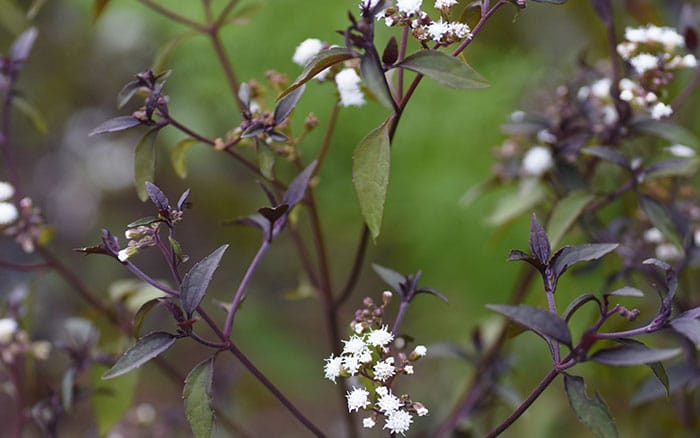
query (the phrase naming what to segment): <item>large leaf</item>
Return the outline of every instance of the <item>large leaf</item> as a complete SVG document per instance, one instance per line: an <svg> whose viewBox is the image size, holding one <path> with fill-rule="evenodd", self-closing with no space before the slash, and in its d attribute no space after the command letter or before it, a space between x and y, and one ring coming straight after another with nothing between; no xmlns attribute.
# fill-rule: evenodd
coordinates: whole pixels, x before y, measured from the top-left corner
<svg viewBox="0 0 700 438"><path fill-rule="evenodd" d="M567 269L578 262L595 260L600 258L616 249L619 245L618 244L604 243L602 244L585 244L573 246L568 246L561 249L555 253L551 260L552 271L557 278L561 276Z"/></svg>
<svg viewBox="0 0 700 438"><path fill-rule="evenodd" d="M120 376L129 372L156 357L171 347L177 339L177 337L167 332L155 332L141 338L120 357L117 361L102 377L103 380L110 379Z"/></svg>
<svg viewBox="0 0 700 438"><path fill-rule="evenodd" d="M683 249L683 236L674 217L675 215L670 207L646 195L639 195L639 202L640 206L653 225L661 231L666 238L680 249Z"/></svg>
<svg viewBox="0 0 700 438"><path fill-rule="evenodd" d="M185 276L182 283L180 295L183 308L190 318L204 297L208 286L223 256L229 245L222 245L209 255L193 266L192 268Z"/></svg>
<svg viewBox="0 0 700 438"><path fill-rule="evenodd" d="M613 366L630 366L654 363L669 359L676 356L681 352L681 348L671 349L652 349L647 347L640 343L630 343L624 345L601 349L590 356L590 360L600 363Z"/></svg>
<svg viewBox="0 0 700 438"><path fill-rule="evenodd" d="M352 58L357 57L356 53L344 47L334 47L322 51L317 54L310 60L301 73L293 83L278 96L278 101L313 78L322 71L331 66Z"/></svg>
<svg viewBox="0 0 700 438"><path fill-rule="evenodd" d="M125 130L132 128L141 124L140 120L132 116L122 116L107 120L92 130L89 134L91 136L104 133L110 133Z"/></svg>
<svg viewBox="0 0 700 438"><path fill-rule="evenodd" d="M362 215L374 240L378 237L380 233L389 180L390 162L390 141L388 132L389 118L381 126L375 129L362 139L354 152L352 172L354 185Z"/></svg>
<svg viewBox="0 0 700 438"><path fill-rule="evenodd" d="M139 199L144 202L148 199L148 195L146 187L146 182L153 181L155 177L156 157L157 156L155 144L159 128L153 128L144 135L136 146L134 153L134 182Z"/></svg>
<svg viewBox="0 0 700 438"><path fill-rule="evenodd" d="M432 50L422 50L408 56L400 63L395 66L408 69L433 79L442 85L452 88L467 89L484 88L489 86L489 82L485 79L470 66L464 62L443 52Z"/></svg>
<svg viewBox="0 0 700 438"><path fill-rule="evenodd" d="M613 419L604 400L596 393L592 399L588 397L584 380L582 377L564 374L564 378L565 390L571 407L578 418L593 434L597 438L614 438L618 436L617 430Z"/></svg>
<svg viewBox="0 0 700 438"><path fill-rule="evenodd" d="M176 174L181 178L185 179L187 175L186 156L187 152L191 146L198 142L198 141L192 138L185 138L177 143L174 148L171 154L171 161Z"/></svg>
<svg viewBox="0 0 700 438"><path fill-rule="evenodd" d="M634 406L678 392L682 389L686 389L690 390L696 386L700 380L698 380L698 372L694 366L684 361L682 362L673 364L666 368L668 384L668 389L666 389L657 376L651 377L642 383L632 398L630 403Z"/></svg>
<svg viewBox="0 0 700 438"><path fill-rule="evenodd" d="M684 336L695 344L696 348L700 348L700 321L696 319L688 318L677 318L669 322L673 330Z"/></svg>
<svg viewBox="0 0 700 438"><path fill-rule="evenodd" d="M212 393L213 370L214 356L200 363L191 370L186 379L183 390L183 394L185 413L192 430L195 437L200 438L209 438L213 429L214 412L212 408Z"/></svg>
<svg viewBox="0 0 700 438"><path fill-rule="evenodd" d="M94 367L90 371L92 395L91 400L94 412L96 426L98 435L102 437L106 436L112 429L132 407L133 402L136 392L139 375L138 371L130 373L117 380L102 380L101 375L104 370L102 367Z"/></svg>
<svg viewBox="0 0 700 438"><path fill-rule="evenodd" d="M514 321L544 336L550 337L570 346L572 341L571 334L566 322L559 316L548 311L526 305L502 305L488 304L486 307L501 314Z"/></svg>
<svg viewBox="0 0 700 438"><path fill-rule="evenodd" d="M385 75L380 62L375 52L369 51L361 58L360 68L362 77L367 87L382 105L391 110L395 108L395 103L389 90Z"/></svg>
<svg viewBox="0 0 700 438"><path fill-rule="evenodd" d="M587 204L594 199L594 196L581 191L577 191L570 194L566 197L558 201L553 210L547 225L549 239L552 246L557 247L562 238L570 227L577 219Z"/></svg>
<svg viewBox="0 0 700 438"><path fill-rule="evenodd" d="M633 131L639 132L655 136L667 140L672 143L677 143L689 146L695 149L700 148L700 141L692 132L681 126L669 121L657 120L648 118L639 120L631 124Z"/></svg>

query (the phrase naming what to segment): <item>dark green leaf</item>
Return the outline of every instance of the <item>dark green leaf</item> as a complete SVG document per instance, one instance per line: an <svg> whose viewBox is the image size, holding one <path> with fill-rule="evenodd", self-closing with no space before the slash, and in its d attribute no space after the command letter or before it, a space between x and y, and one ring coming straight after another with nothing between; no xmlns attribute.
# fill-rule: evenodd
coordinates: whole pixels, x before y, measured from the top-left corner
<svg viewBox="0 0 700 438"><path fill-rule="evenodd" d="M618 434L614 421L604 400L596 393L592 399L588 397L584 380L582 377L564 374L564 378L565 390L571 407L578 418L593 434L597 438L616 438Z"/></svg>
<svg viewBox="0 0 700 438"><path fill-rule="evenodd" d="M669 322L673 330L685 337L691 341L695 344L696 348L700 348L700 321L696 319L686 318L676 318Z"/></svg>
<svg viewBox="0 0 700 438"><path fill-rule="evenodd" d="M683 235L674 217L677 216L668 206L648 196L639 194L639 202L640 206L653 225L660 230L667 239L681 250L683 250Z"/></svg>
<svg viewBox="0 0 700 438"><path fill-rule="evenodd" d="M116 132L129 129L140 125L142 121L132 116L121 116L106 121L101 124L97 127L92 130L89 134L91 136L104 133L109 133Z"/></svg>
<svg viewBox="0 0 700 438"><path fill-rule="evenodd" d="M149 216L137 220L127 225L127 228L136 228L136 227L144 225L148 225L155 222L161 221L161 219L157 217L153 216Z"/></svg>
<svg viewBox="0 0 700 438"><path fill-rule="evenodd" d="M700 142L694 134L685 128L672 122L648 118L635 121L631 125L632 131L652 135L667 140L672 143L677 143L689 146L695 149L700 148Z"/></svg>
<svg viewBox="0 0 700 438"><path fill-rule="evenodd" d="M549 239L552 246L557 247L565 233L578 218L588 203L594 199L594 196L581 191L571 193L564 198L558 201L553 210L547 225Z"/></svg>
<svg viewBox="0 0 700 438"><path fill-rule="evenodd" d="M681 352L681 348L671 349L651 349L641 344L629 344L601 349L595 352L589 359L596 362L612 366L630 366L648 364L669 359L676 356Z"/></svg>
<svg viewBox="0 0 700 438"><path fill-rule="evenodd" d="M135 148L134 157L134 182L139 199L145 202L148 198L145 182L149 181L153 181L155 176L156 158L157 154L155 145L157 136L159 129L155 128L147 132L141 139Z"/></svg>
<svg viewBox="0 0 700 438"><path fill-rule="evenodd" d="M171 347L177 339L174 335L164 332L155 332L141 338L120 357L117 361L102 377L103 380L114 378L127 373L156 357Z"/></svg>
<svg viewBox="0 0 700 438"><path fill-rule="evenodd" d="M171 161L176 174L181 178L185 179L187 175L186 156L187 152L191 146L197 143L198 141L192 138L186 138L179 141L175 146L171 154Z"/></svg>
<svg viewBox="0 0 700 438"><path fill-rule="evenodd" d="M385 75L379 60L374 52L369 51L361 58L360 68L362 77L366 86L383 106L391 110L395 109L395 104L387 83Z"/></svg>
<svg viewBox="0 0 700 438"><path fill-rule="evenodd" d="M390 143L388 131L389 118L381 126L375 129L362 139L354 152L352 172L354 185L362 215L374 240L378 237L380 233L389 180L390 164Z"/></svg>
<svg viewBox="0 0 700 438"><path fill-rule="evenodd" d="M16 95L12 100L12 103L16 109L29 119L34 127L40 134L45 135L48 133L48 126L46 120L41 112L33 104L33 103L21 96Z"/></svg>
<svg viewBox="0 0 700 438"><path fill-rule="evenodd" d="M552 338L570 346L572 340L570 331L564 319L548 311L526 305L500 305L488 304L486 307L505 316L510 319L532 330L541 335Z"/></svg>
<svg viewBox="0 0 700 438"><path fill-rule="evenodd" d="M181 290L181 299L183 308L190 318L201 302L205 295L208 286L223 256L229 245L222 245L209 255L193 266L185 276L182 283Z"/></svg>
<svg viewBox="0 0 700 438"><path fill-rule="evenodd" d="M275 125L282 123L289 115L294 109L305 90L305 85L302 85L291 92L279 100L275 108L273 118Z"/></svg>
<svg viewBox="0 0 700 438"><path fill-rule="evenodd" d="M320 52L311 59L297 79L277 97L278 101L297 88L309 81L319 73L329 67L349 59L357 57L356 53L344 47L334 47Z"/></svg>
<svg viewBox="0 0 700 438"><path fill-rule="evenodd" d="M596 260L615 250L620 245L616 244L605 243L601 244L585 244L574 246L565 246L555 253L550 262L554 275L558 278L571 266L579 262Z"/></svg>
<svg viewBox="0 0 700 438"><path fill-rule="evenodd" d="M404 68L411 70L435 80L442 85L452 88L467 89L484 88L489 86L489 82L476 72L472 67L458 59L440 51L430 50L422 50L412 54L396 65L397 67Z"/></svg>
<svg viewBox="0 0 700 438"><path fill-rule="evenodd" d="M145 303L141 305L134 315L132 321L132 332L134 337L137 338L140 336L140 331L144 321L149 312L163 299L161 298L155 298L145 302Z"/></svg>
<svg viewBox="0 0 700 438"><path fill-rule="evenodd" d="M212 432L214 417L214 412L212 408L212 388L214 356L200 363L191 370L186 379L183 391L183 396L186 416L196 438L209 438Z"/></svg>

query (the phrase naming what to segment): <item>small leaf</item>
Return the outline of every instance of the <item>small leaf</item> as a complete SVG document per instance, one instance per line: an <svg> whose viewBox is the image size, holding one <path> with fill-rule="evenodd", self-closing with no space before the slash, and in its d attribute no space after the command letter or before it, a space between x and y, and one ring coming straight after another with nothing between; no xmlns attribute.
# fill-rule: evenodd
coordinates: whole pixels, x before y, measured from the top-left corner
<svg viewBox="0 0 700 438"><path fill-rule="evenodd" d="M533 213L531 221L529 245L532 253L542 264L546 264L549 258L551 251L550 243L544 228L537 222L536 215Z"/></svg>
<svg viewBox="0 0 700 438"><path fill-rule="evenodd" d="M633 131L651 135L664 139L675 144L677 143L689 146L697 150L700 146L700 141L692 132L681 126L669 121L658 120L647 118L635 121L630 126Z"/></svg>
<svg viewBox="0 0 700 438"><path fill-rule="evenodd" d="M532 330L541 335L549 337L559 341L570 347L572 340L570 331L565 321L559 316L542 309L537 308L526 305L502 305L488 304L486 307L505 316L510 319Z"/></svg>
<svg viewBox="0 0 700 438"><path fill-rule="evenodd" d="M259 169L262 175L269 180L274 180L274 175L273 170L275 162L275 153L267 143L256 137L256 156Z"/></svg>
<svg viewBox="0 0 700 438"><path fill-rule="evenodd" d="M580 308L586 303L590 301L595 301L600 308L600 301L594 294L588 293L579 296L572 301L567 307L562 314L562 318L567 322L568 322L575 312Z"/></svg>
<svg viewBox="0 0 700 438"><path fill-rule="evenodd" d="M331 66L352 58L358 57L356 53L344 47L334 47L322 51L317 54L310 60L301 73L293 83L278 96L277 101L281 100L285 96L310 80L322 71Z"/></svg>
<svg viewBox="0 0 700 438"><path fill-rule="evenodd" d="M588 203L594 199L594 196L581 191L577 191L571 193L564 198L558 201L553 210L547 225L547 233L552 246L557 247L565 233L578 218Z"/></svg>
<svg viewBox="0 0 700 438"><path fill-rule="evenodd" d="M419 294L423 293L427 294L432 295L440 299L444 302L447 303L449 302L446 296L441 292L433 288L429 287L421 287L416 290L416 295Z"/></svg>
<svg viewBox="0 0 700 438"><path fill-rule="evenodd" d="M35 27L31 27L18 36L11 46L10 53L10 59L15 62L23 62L28 58L35 41L38 35L38 31Z"/></svg>
<svg viewBox="0 0 700 438"><path fill-rule="evenodd" d="M134 157L134 182L139 199L144 202L148 199L148 195L146 187L146 182L153 181L155 176L156 156L156 149L155 144L159 128L154 128L147 132L141 139L135 148Z"/></svg>
<svg viewBox="0 0 700 438"><path fill-rule="evenodd" d="M288 188L283 197L282 203L288 205L290 210L300 202L303 200L310 181L316 169L317 161L313 160L289 185Z"/></svg>
<svg viewBox="0 0 700 438"><path fill-rule="evenodd" d="M365 84L380 103L388 109L393 110L396 105L390 91L386 80L385 73L375 52L369 51L361 58L360 68L361 74Z"/></svg>
<svg viewBox="0 0 700 438"><path fill-rule="evenodd" d="M147 194L150 199L159 210L167 210L170 204L169 200L159 187L149 181L146 181L145 184Z"/></svg>
<svg viewBox="0 0 700 438"><path fill-rule="evenodd" d="M139 226L146 225L157 222L161 221L163 220L155 216L149 216L137 220L132 222L127 225L127 228L135 228Z"/></svg>
<svg viewBox="0 0 700 438"><path fill-rule="evenodd" d="M573 246L566 246L557 251L550 261L554 275L558 278L571 266L579 262L596 260L615 250L619 244L603 243L601 244L585 244Z"/></svg>
<svg viewBox="0 0 700 438"><path fill-rule="evenodd" d="M183 395L186 417L196 438L209 438L212 432L214 417L214 412L212 408L212 393L213 371L214 357L210 357L193 368L187 376L183 390Z"/></svg>
<svg viewBox="0 0 700 438"><path fill-rule="evenodd" d="M489 82L476 72L472 67L458 59L440 51L430 50L422 50L412 54L396 65L396 67L408 69L431 78L440 84L451 88L466 89L485 88L489 86Z"/></svg>
<svg viewBox="0 0 700 438"><path fill-rule="evenodd" d="M139 337L141 328L146 317L155 306L161 302L162 298L155 298L145 302L145 303L141 305L134 315L132 321L132 332L134 337L137 338Z"/></svg>
<svg viewBox="0 0 700 438"><path fill-rule="evenodd" d="M121 116L106 121L101 124L90 132L88 136L93 136L99 134L116 132L132 128L141 124L140 120L132 116Z"/></svg>
<svg viewBox="0 0 700 438"><path fill-rule="evenodd" d="M305 90L305 85L302 85L291 92L279 100L275 108L273 118L275 125L278 125L284 121L294 109Z"/></svg>
<svg viewBox="0 0 700 438"><path fill-rule="evenodd" d="M389 118L381 126L373 130L362 139L354 151L353 158L352 178L362 215L374 240L378 237L380 233L389 180L390 164L390 143L388 131Z"/></svg>
<svg viewBox="0 0 700 438"><path fill-rule="evenodd" d="M171 347L178 338L168 332L155 332L141 338L120 357L117 361L102 377L103 380L114 378L127 373L156 357Z"/></svg>
<svg viewBox="0 0 700 438"><path fill-rule="evenodd" d="M199 305L206 294L206 290L223 256L229 245L222 245L209 255L193 266L185 276L182 283L181 290L181 299L183 307L189 318Z"/></svg>
<svg viewBox="0 0 700 438"><path fill-rule="evenodd" d="M624 287L611 292L604 295L611 296L616 296L637 297L643 297L644 293L640 290L636 288L630 287Z"/></svg>
<svg viewBox="0 0 700 438"><path fill-rule="evenodd" d="M618 434L614 421L604 400L596 393L594 398L589 398L586 392L585 380L581 377L564 374L564 380L565 390L571 407L578 418L593 434L597 438L616 438Z"/></svg>
<svg viewBox="0 0 700 438"><path fill-rule="evenodd" d="M677 318L670 321L670 325L674 331L675 331L691 341L695 344L696 348L700 348L700 321L696 319L686 318Z"/></svg>
<svg viewBox="0 0 700 438"><path fill-rule="evenodd" d="M12 103L16 109L29 119L34 127L40 134L45 135L48 133L48 128L46 120L41 112L28 100L20 96L16 95L12 98Z"/></svg>
<svg viewBox="0 0 700 438"><path fill-rule="evenodd" d="M192 138L186 138L179 141L175 146L171 154L171 162L176 174L181 178L186 178L187 174L186 155L190 147L198 142L198 141Z"/></svg>
<svg viewBox="0 0 700 438"><path fill-rule="evenodd" d="M398 44L396 38L393 36L391 36L387 43L382 55L382 62L387 65L391 65L395 63L398 58Z"/></svg>
<svg viewBox="0 0 700 438"><path fill-rule="evenodd" d="M608 147L602 146L593 146L582 149L582 153L600 158L604 160L618 165L623 168L628 169L631 167L629 159L625 156L615 150Z"/></svg>
<svg viewBox="0 0 700 438"><path fill-rule="evenodd" d="M671 349L651 349L640 343L635 343L601 349L595 352L589 359L602 364L613 366L630 366L648 364L669 359L676 356L681 353L681 348Z"/></svg>
<svg viewBox="0 0 700 438"><path fill-rule="evenodd" d="M372 267L376 274L388 285L396 292L401 295L403 294L403 289L401 284L406 282L406 277L398 272L386 267L373 263Z"/></svg>
<svg viewBox="0 0 700 438"><path fill-rule="evenodd" d="M117 108L120 109L126 105L130 100L134 96L141 86L141 82L137 80L134 80L127 83L120 91L117 96Z"/></svg>
<svg viewBox="0 0 700 438"><path fill-rule="evenodd" d="M640 206L653 225L661 231L666 238L680 249L683 249L683 233L678 225L677 219L679 215L673 211L670 207L648 196L639 194L639 202Z"/></svg>

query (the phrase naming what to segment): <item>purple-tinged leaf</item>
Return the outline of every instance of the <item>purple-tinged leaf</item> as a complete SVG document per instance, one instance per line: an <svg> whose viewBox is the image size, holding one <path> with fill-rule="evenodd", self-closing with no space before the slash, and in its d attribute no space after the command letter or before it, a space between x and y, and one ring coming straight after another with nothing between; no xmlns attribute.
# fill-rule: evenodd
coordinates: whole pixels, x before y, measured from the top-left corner
<svg viewBox="0 0 700 438"><path fill-rule="evenodd" d="M102 377L103 380L114 378L127 373L149 361L164 352L172 346L178 338L170 333L164 332L154 332L141 338L120 357L117 361Z"/></svg>
<svg viewBox="0 0 700 438"><path fill-rule="evenodd" d="M547 225L547 233L551 245L556 247L570 227L574 224L585 208L595 197L582 191L577 191L570 194L557 202L552 212Z"/></svg>
<svg viewBox="0 0 700 438"><path fill-rule="evenodd" d="M530 235L529 243L532 254L543 264L546 264L551 253L551 248L549 240L543 227L537 222L536 215L533 213L531 220Z"/></svg>
<svg viewBox="0 0 700 438"><path fill-rule="evenodd" d="M695 344L696 348L700 348L700 321L696 319L688 318L677 318L670 321L670 325L674 331L678 333L691 341Z"/></svg>
<svg viewBox="0 0 700 438"><path fill-rule="evenodd" d="M447 87L461 89L472 89L485 88L489 86L489 82L466 63L459 59L442 52L434 50L421 50L408 56L401 62L395 65L396 67L405 68L426 76Z"/></svg>
<svg viewBox="0 0 700 438"><path fill-rule="evenodd" d="M288 136L280 132L273 129L268 132L269 137L274 141L280 143L286 142L289 139Z"/></svg>
<svg viewBox="0 0 700 438"><path fill-rule="evenodd" d="M611 0L591 0L594 9L598 15L601 19L603 23L608 24L608 25L612 23L613 14Z"/></svg>
<svg viewBox="0 0 700 438"><path fill-rule="evenodd" d="M640 290L636 288L630 287L625 287L618 289L604 295L609 296L615 296L636 297L643 297L644 293Z"/></svg>
<svg viewBox="0 0 700 438"><path fill-rule="evenodd" d="M279 125L281 123L286 119L296 106L298 102L305 90L305 85L302 85L289 93L281 99L278 102L275 108L273 118L275 125Z"/></svg>
<svg viewBox="0 0 700 438"><path fill-rule="evenodd" d="M264 124L258 122L251 125L242 132L241 137L242 138L248 138L255 137L261 134L265 131L265 127Z"/></svg>
<svg viewBox="0 0 700 438"><path fill-rule="evenodd" d="M302 201L304 197L311 178L317 166L317 162L313 161L290 183L287 190L282 199L282 203L287 204L290 210L297 204Z"/></svg>
<svg viewBox="0 0 700 438"><path fill-rule="evenodd" d="M627 157L616 151L611 148L603 146L593 146L582 149L582 154L590 155L618 165L626 169L630 169L631 167L630 161Z"/></svg>
<svg viewBox="0 0 700 438"><path fill-rule="evenodd" d="M588 293L579 296L573 300L567 307L562 314L562 318L567 322L569 321L576 311L589 301L595 301L600 309L601 304L599 299L595 295Z"/></svg>
<svg viewBox="0 0 700 438"><path fill-rule="evenodd" d="M402 285L406 283L406 277L398 272L386 267L373 263L372 267L376 274L388 285L396 292L402 296L404 293Z"/></svg>
<svg viewBox="0 0 700 438"><path fill-rule="evenodd" d="M28 58L35 41L38 35L38 31L35 27L31 27L18 36L15 41L14 41L10 50L10 58L14 63L23 62Z"/></svg>
<svg viewBox="0 0 700 438"><path fill-rule="evenodd" d="M194 366L186 378L183 390L183 398L186 417L196 438L209 438L212 432L214 420L214 412L212 406L212 387L215 355Z"/></svg>
<svg viewBox="0 0 700 438"><path fill-rule="evenodd" d="M334 47L320 52L309 61L302 72L293 83L278 96L277 101L278 101L313 78L319 73L331 66L358 56L355 52L344 47Z"/></svg>
<svg viewBox="0 0 700 438"><path fill-rule="evenodd" d="M127 83L120 91L117 96L117 108L120 109L126 105L136 93L142 85L140 80L135 80Z"/></svg>
<svg viewBox="0 0 700 438"><path fill-rule="evenodd" d="M208 286L225 252L229 245L223 245L209 255L193 266L185 276L182 283L180 295L183 308L190 318L201 302L205 295Z"/></svg>
<svg viewBox="0 0 700 438"><path fill-rule="evenodd" d="M390 92L383 68L373 49L368 51L361 59L360 68L362 78L367 87L381 104L390 110L394 110L396 104Z"/></svg>
<svg viewBox="0 0 700 438"><path fill-rule="evenodd" d="M172 300L167 298L160 300L160 304L171 314L178 324L185 322L186 320L185 316L180 306Z"/></svg>
<svg viewBox="0 0 700 438"><path fill-rule="evenodd" d="M682 221L679 216L671 207L660 202L648 196L640 194L638 199L641 208L647 217L655 227L659 229L668 240L682 250L683 248L683 232L678 223Z"/></svg>
<svg viewBox="0 0 700 438"><path fill-rule="evenodd" d="M557 315L545 310L525 305L502 305L488 304L486 307L505 316L511 320L528 328L543 336L549 337L559 341L570 347L572 340L570 331L565 320Z"/></svg>
<svg viewBox="0 0 700 438"><path fill-rule="evenodd" d="M150 199L155 205L159 210L166 210L169 208L170 204L169 200L159 187L152 183L146 180L145 185L147 194Z"/></svg>
<svg viewBox="0 0 700 438"><path fill-rule="evenodd" d="M679 315L678 318L690 318L695 319L700 318L700 307L696 307L688 310Z"/></svg>
<svg viewBox="0 0 700 438"><path fill-rule="evenodd" d="M670 121L659 120L648 118L635 120L630 126L633 132L648 134L654 136L667 140L673 144L682 144L696 149L700 148L700 142L696 136L690 131L679 125Z"/></svg>
<svg viewBox="0 0 700 438"><path fill-rule="evenodd" d="M603 244L585 244L574 246L567 246L562 248L554 254L550 262L555 277L558 278L571 266L579 262L596 260L615 250L620 245L616 244L605 243Z"/></svg>
<svg viewBox="0 0 700 438"><path fill-rule="evenodd" d="M630 401L631 406L636 406L672 394L674 394L682 390L691 390L695 388L700 381L700 376L695 366L691 365L684 361L679 363L672 364L665 369L668 382L668 391L664 386L663 382L660 383L659 377L651 377L642 383Z"/></svg>
<svg viewBox="0 0 700 438"><path fill-rule="evenodd" d="M615 438L619 436L612 416L607 405L597 392L595 394L593 398L589 398L586 391L586 386L583 377L564 374L564 384L566 393L571 407L577 417L593 434L597 438Z"/></svg>
<svg viewBox="0 0 700 438"><path fill-rule="evenodd" d="M693 159L673 159L663 160L646 167L644 177L644 181L649 181L658 178L668 177L689 176L693 175L698 171L699 159L695 158Z"/></svg>
<svg viewBox="0 0 700 438"><path fill-rule="evenodd" d="M601 349L597 351L589 357L590 360L607 365L614 366L630 366L648 364L665 360L672 358L681 353L681 348L669 349L652 349L647 347L640 343L635 343Z"/></svg>
<svg viewBox="0 0 700 438"><path fill-rule="evenodd" d="M146 183L154 180L157 154L155 145L158 133L161 128L157 127L150 130L141 138L134 151L134 182L139 199L144 202L148 199L149 195L147 190Z"/></svg>
<svg viewBox="0 0 700 438"><path fill-rule="evenodd" d="M382 55L382 62L386 65L392 65L397 61L398 57L398 44L396 38L393 36L391 36L387 43Z"/></svg>
<svg viewBox="0 0 700 438"><path fill-rule="evenodd" d="M190 189L188 188L183 192L178 200L177 205L177 209L181 211L186 203L190 193Z"/></svg>
<svg viewBox="0 0 700 438"><path fill-rule="evenodd" d="M147 301L141 305L134 315L132 319L132 330L133 336L137 338L139 337L141 328L146 317L155 306L160 303L163 298L158 297Z"/></svg>
<svg viewBox="0 0 700 438"><path fill-rule="evenodd" d="M93 136L99 134L116 132L125 130L141 125L142 122L138 119L132 116L121 116L106 121L101 124L90 132L88 136Z"/></svg>
<svg viewBox="0 0 700 438"><path fill-rule="evenodd" d="M448 299L447 298L444 294L437 290L433 288L429 287L422 287L418 289L417 289L415 294L425 293L428 294L433 295L437 297L446 303L448 303Z"/></svg>
<svg viewBox="0 0 700 438"><path fill-rule="evenodd" d="M282 204L276 207L267 207L259 208L258 212L264 217L272 224L273 224L285 214L289 210L289 206L285 204Z"/></svg>
<svg viewBox="0 0 700 438"><path fill-rule="evenodd" d="M654 362L656 363L647 364L652 371L655 376L658 380L663 386L666 392L666 397L670 396L670 390L669 379L665 368L661 362Z"/></svg>
<svg viewBox="0 0 700 438"><path fill-rule="evenodd" d="M663 308L670 311L672 301L677 291L678 285L678 278L676 273L672 267L667 263L654 258L650 258L643 261L642 263L646 265L652 265L664 271L666 283L666 295L663 300Z"/></svg>
<svg viewBox="0 0 700 438"><path fill-rule="evenodd" d="M511 251L507 259L507 261L531 261L540 263L528 254L520 250L511 250Z"/></svg>

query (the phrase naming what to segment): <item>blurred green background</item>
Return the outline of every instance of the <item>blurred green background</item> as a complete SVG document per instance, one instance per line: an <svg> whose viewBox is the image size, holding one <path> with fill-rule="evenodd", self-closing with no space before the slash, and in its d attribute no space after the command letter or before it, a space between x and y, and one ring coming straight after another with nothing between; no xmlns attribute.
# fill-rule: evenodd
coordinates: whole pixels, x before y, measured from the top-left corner
<svg viewBox="0 0 700 438"><path fill-rule="evenodd" d="M492 161L491 148L504 139L498 128L508 115L538 97L537 86L553 87L565 80L581 55L592 61L604 55L603 29L587 2L571 1L562 7L530 3L526 9L504 8L464 54L471 65L492 83L487 90L456 91L424 80L406 110L393 144L390 186L382 236L369 249L359 285L342 310L341 321L349 322L365 295L378 299L385 287L369 267L371 261L408 273L423 270L422 282L447 294L449 305L424 295L413 302L402 330L426 346L449 341L467 347L475 326L493 327L499 320L483 304L506 302L520 266L505 262L509 249L527 247L528 217L497 230L484 224L499 194L490 194L465 210L458 202L468 188L488 178ZM47 118L48 135L39 135L25 118L15 115L13 138L27 191L57 230L52 248L104 298L115 281L130 277L120 265L102 257L81 257L70 249L97 243L103 227L121 236L127 222L152 213L151 205L138 202L132 184L132 152L139 133L88 137L88 132L102 121L129 111L116 109L116 95L123 84L150 65L158 50L186 30L133 1L112 1L98 21L93 20L93 1L47 1L34 21L40 34L18 87ZM322 377L323 359L330 353L317 300L289 300L284 295L298 286L300 266L287 235L281 237L255 276L234 330L234 339L245 353L325 430L339 431L336 388ZM232 244L204 302L213 315L223 318L210 299L230 300L258 246L257 230L220 226L223 221L253 212L267 203L251 172L203 144L195 145L188 154L188 178L181 181L170 166L169 152L184 135L166 128L157 142L160 153L156 182L172 199L190 187L193 205L179 231L180 241L194 261L201 258L223 243ZM250 23L235 23L221 32L239 79L264 81L264 73L272 68L294 78L301 69L290 61L296 45L308 37L342 45L342 38L335 31L347 27L347 10L357 13L357 1L241 0L239 10L250 8ZM386 110L374 101L361 108L343 108L316 191L336 289L345 283L362 223L351 181L351 155L359 140L386 117ZM240 116L208 40L197 35L182 42L168 66L174 71L166 87L173 115L209 137L221 136L239 124ZM226 412L254 436L304 436L304 429L234 360L222 354L216 365L215 397ZM58 276L1 272L0 294L8 294L16 288L31 288L33 305L26 321L34 338L60 340L62 320L70 316L95 317ZM432 415L416 421L412 433L426 435L445 417L471 374L470 366L454 358L433 358L418 363L414 379L406 379L402 388L427 405ZM181 411L180 388L174 387L148 364L139 371L134 406L153 405L158 413L156 424L131 431L140 436L188 436ZM505 436L560 436L563 429L573 436L588 436L569 411L560 383L556 383ZM647 374L628 370L624 382L600 367L590 371L583 365L581 373L596 374L590 384L606 397L619 421L622 436L659 436L656 430L635 426L626 403L630 392ZM533 336L526 335L513 342L514 369L508 380L522 398L547 371L547 351ZM317 151L335 94L332 84L310 83L295 113L297 127L309 111L317 115L321 125L299 146L307 162ZM16 32L30 24L11 14L12 8L26 9L26 2L0 1L0 49L6 52ZM183 374L206 356L205 349L184 341L165 355ZM66 436L91 435L90 404L83 401L61 426ZM56 391L67 359L56 351L48 363L40 364L39 370ZM601 287L600 278L566 280L561 300ZM201 19L201 2L168 0L160 3L195 19ZM167 278L168 272L145 252L135 262L157 278ZM149 329L169 329L173 325L163 312L154 312L146 322ZM665 24L677 22L677 2L668 2L660 12ZM3 257L29 260L4 239L0 251ZM674 422L669 403L659 402L662 420ZM379 47L394 30L378 26ZM493 411L494 423L509 413L509 406ZM529 303L542 303L536 293ZM105 327L104 340L114 339ZM620 25L635 23L625 16ZM615 393L605 390L614 381ZM115 351L125 343L111 344ZM281 171L290 165L278 162Z"/></svg>

